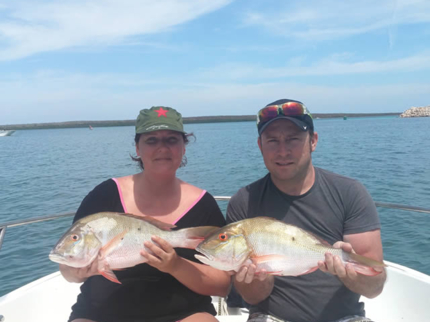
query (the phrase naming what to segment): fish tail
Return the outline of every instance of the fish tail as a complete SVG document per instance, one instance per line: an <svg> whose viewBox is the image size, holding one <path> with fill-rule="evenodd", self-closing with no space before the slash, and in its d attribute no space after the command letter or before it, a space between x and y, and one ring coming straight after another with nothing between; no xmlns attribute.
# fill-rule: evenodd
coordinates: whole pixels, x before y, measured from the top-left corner
<svg viewBox="0 0 430 322"><path fill-rule="evenodd" d="M182 234L183 238L180 243L180 244L175 247L178 247L194 249L207 237L213 233L215 231L219 229L219 227L211 226L200 226L202 227L197 227L185 228L178 231Z"/></svg>
<svg viewBox="0 0 430 322"><path fill-rule="evenodd" d="M117 278L115 274L114 274L112 270L105 270L103 271L99 271L100 274L109 280L118 284L122 284Z"/></svg>
<svg viewBox="0 0 430 322"><path fill-rule="evenodd" d="M359 255L355 253L345 253L345 257L347 262L351 264L357 273L368 276L374 276L379 274L383 271L379 270L387 266L384 262L375 260Z"/></svg>

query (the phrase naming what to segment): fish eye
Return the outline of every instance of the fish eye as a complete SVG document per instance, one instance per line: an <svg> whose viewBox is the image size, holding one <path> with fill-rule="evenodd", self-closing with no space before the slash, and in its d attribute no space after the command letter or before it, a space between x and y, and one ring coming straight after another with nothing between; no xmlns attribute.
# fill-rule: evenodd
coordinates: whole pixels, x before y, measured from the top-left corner
<svg viewBox="0 0 430 322"><path fill-rule="evenodd" d="M79 240L79 236L75 234L71 236L71 239L74 241L78 241Z"/></svg>
<svg viewBox="0 0 430 322"><path fill-rule="evenodd" d="M229 238L228 237L225 233L221 233L220 235L219 233L218 239L221 241L225 241Z"/></svg>

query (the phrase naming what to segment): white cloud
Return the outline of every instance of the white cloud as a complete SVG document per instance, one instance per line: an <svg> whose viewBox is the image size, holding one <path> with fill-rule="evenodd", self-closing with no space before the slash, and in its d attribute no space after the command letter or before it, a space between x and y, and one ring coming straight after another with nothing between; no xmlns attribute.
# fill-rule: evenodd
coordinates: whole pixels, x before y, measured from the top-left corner
<svg viewBox="0 0 430 322"><path fill-rule="evenodd" d="M404 25L430 22L430 2L426 0L385 0L375 1L371 0L359 1L314 0L296 2L292 1L282 3L284 7L256 12L248 12L244 19L244 24L250 26L264 27L270 31L291 38L316 41L342 38L387 29L397 25Z"/></svg>
<svg viewBox="0 0 430 322"><path fill-rule="evenodd" d="M320 60L307 66L300 57L293 58L284 66L279 66L275 68L270 68L259 65L253 65L238 63L228 63L201 70L199 77L203 79L211 79L218 80L222 79L234 80L277 79L301 76L318 76L341 75L347 75L373 73L408 72L421 71L430 69L430 53L424 52L419 54L407 57L385 61L368 61L346 62L345 60L354 58L348 53L335 54L328 58Z"/></svg>
<svg viewBox="0 0 430 322"><path fill-rule="evenodd" d="M121 1L107 0L66 0L64 1L48 1L36 3L32 1L15 1L3 5L3 9L7 17L0 20L0 60L10 60L22 58L36 53L63 49L72 47L101 45L103 46L121 43L131 36L150 34L164 32L175 26L191 20L229 4L233 0L213 0L209 1L201 0L125 0Z"/></svg>

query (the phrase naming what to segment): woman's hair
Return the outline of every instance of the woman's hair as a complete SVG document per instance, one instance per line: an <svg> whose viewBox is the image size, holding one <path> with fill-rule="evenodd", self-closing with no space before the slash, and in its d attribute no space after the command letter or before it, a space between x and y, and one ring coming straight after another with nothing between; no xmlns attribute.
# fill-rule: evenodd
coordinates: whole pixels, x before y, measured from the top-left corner
<svg viewBox="0 0 430 322"><path fill-rule="evenodd" d="M195 141L196 138L194 134L192 133L181 133L181 134L183 138L185 146L186 145L190 142L189 139L189 137L193 137ZM140 169L143 170L144 170L144 166L142 161L140 157L138 156L131 156L131 159L136 162L138 163ZM186 166L187 162L187 159L185 155L184 154L182 161L180 165L180 167L182 167ZM137 145L142 134L136 134L134 139L135 145Z"/></svg>

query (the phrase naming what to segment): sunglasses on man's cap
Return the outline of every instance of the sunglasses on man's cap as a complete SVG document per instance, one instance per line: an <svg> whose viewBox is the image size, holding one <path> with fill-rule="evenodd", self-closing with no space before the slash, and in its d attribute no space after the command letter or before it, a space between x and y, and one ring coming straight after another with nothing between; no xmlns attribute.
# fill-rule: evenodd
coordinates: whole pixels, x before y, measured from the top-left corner
<svg viewBox="0 0 430 322"><path fill-rule="evenodd" d="M306 131L313 128L313 123L312 116L303 103L297 101L284 99L274 102L261 109L257 114L257 127L260 135L265 129L269 124L275 120L282 118L290 120L298 126L301 130Z"/></svg>

